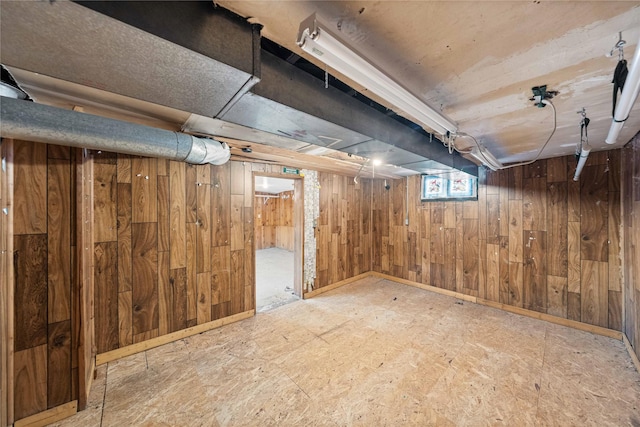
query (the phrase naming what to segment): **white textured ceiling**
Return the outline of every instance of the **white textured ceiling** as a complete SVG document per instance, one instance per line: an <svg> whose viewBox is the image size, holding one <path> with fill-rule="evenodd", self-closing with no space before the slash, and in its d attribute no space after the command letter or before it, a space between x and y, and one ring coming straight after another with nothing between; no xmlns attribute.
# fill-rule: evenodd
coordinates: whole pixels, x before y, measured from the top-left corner
<svg viewBox="0 0 640 427"><path fill-rule="evenodd" d="M545 84L559 94L552 100L557 110L557 130L541 158L573 154L580 137L580 115L575 113L584 107L590 120L589 141L595 151L613 148L603 143L611 123L612 86L611 79L618 59L605 56L617 42L619 31L627 42L624 53L630 61L640 36L640 6L638 2L504 1L222 1L214 2L263 25L263 35L324 68L322 64L310 57L295 44L299 23L314 12L321 16L349 43L425 101L457 122L461 131L474 136L504 162L530 160L550 135L553 127L553 115L550 107L539 109L530 101L532 87ZM621 146L640 130L640 107L637 103L620 136L617 146ZM393 107L343 76L336 76L387 107ZM472 145L471 139L460 140L459 146Z"/></svg>

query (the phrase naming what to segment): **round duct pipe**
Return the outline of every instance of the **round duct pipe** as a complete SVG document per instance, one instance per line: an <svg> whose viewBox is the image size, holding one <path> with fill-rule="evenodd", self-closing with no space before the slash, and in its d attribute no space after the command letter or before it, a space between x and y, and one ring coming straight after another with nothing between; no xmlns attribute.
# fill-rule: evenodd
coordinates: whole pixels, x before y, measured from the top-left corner
<svg viewBox="0 0 640 427"><path fill-rule="evenodd" d="M222 165L230 159L230 151L227 144L211 139L197 137L182 133L169 131L97 116L5 97L2 97L0 103L0 136L37 142L107 151L126 154L170 159L195 164L207 164Z"/></svg>

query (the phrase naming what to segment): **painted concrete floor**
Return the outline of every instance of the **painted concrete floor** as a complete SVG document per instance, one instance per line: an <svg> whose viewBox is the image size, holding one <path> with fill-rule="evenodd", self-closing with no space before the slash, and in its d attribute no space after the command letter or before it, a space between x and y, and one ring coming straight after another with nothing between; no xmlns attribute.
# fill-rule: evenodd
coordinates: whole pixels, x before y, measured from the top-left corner
<svg viewBox="0 0 640 427"><path fill-rule="evenodd" d="M258 312L267 311L284 304L300 299L293 294L294 271L294 253L280 248L269 248L256 251L256 306Z"/></svg>
<svg viewBox="0 0 640 427"><path fill-rule="evenodd" d="M367 278L308 300L302 300L265 312L246 320L100 366L88 409L57 425L64 426L424 426L471 426L494 425L517 426L640 426L640 375L635 369L622 342L482 306L376 278Z"/></svg>

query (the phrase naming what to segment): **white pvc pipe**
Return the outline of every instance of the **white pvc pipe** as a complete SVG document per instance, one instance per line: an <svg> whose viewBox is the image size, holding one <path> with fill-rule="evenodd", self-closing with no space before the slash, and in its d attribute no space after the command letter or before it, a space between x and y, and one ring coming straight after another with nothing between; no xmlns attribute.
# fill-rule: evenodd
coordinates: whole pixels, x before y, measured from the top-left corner
<svg viewBox="0 0 640 427"><path fill-rule="evenodd" d="M587 145L582 148L576 169L573 180L578 181L582 170L586 162L588 157L591 150L590 146Z"/></svg>
<svg viewBox="0 0 640 427"><path fill-rule="evenodd" d="M628 116L637 98L640 91L640 39L637 44L630 68L619 100L615 110L615 114L607 137L604 141L608 144L615 144L617 140L618 136L624 125L624 121Z"/></svg>

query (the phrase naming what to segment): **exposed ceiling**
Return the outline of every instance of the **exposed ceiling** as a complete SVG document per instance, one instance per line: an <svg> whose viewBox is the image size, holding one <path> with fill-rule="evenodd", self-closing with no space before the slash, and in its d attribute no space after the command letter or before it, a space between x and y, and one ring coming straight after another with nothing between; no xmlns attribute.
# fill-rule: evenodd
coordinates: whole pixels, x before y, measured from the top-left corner
<svg viewBox="0 0 640 427"><path fill-rule="evenodd" d="M460 131L473 136L504 163L532 159L554 129L552 108L536 108L530 100L532 87L545 84L558 93L552 101L557 109L557 129L541 158L573 154L580 139L580 115L575 113L583 108L590 119L589 140L595 151L613 148L603 142L611 123L612 76L618 57L606 57L618 40L619 31L627 42L624 56L631 60L640 34L640 6L637 2L453 1L221 1L197 3L87 2L84 6L60 0L53 2L0 2L0 60L37 101L65 108L81 107L85 112L142 123L151 126L213 136L230 143L233 159L303 167L350 175L396 177L417 173L469 168L470 163L455 153L451 156L438 140L415 128L415 124L393 120L395 107L310 57L296 45L299 23L316 12L353 46L423 100L458 123ZM615 146L623 145L640 130L640 105L635 106ZM247 22L262 24L263 52L256 56L256 27ZM458 137L455 144L461 149L474 143L471 138ZM381 156L386 164L375 168L366 160ZM329 71L329 88L325 88L322 70ZM212 13L226 9L233 11L236 16Z"/></svg>
<svg viewBox="0 0 640 427"><path fill-rule="evenodd" d="M315 12L352 46L420 97L458 123L460 130L475 137L504 163L532 159L553 130L553 115L550 108L536 108L530 100L532 87L546 84L550 90L559 91L552 101L557 109L557 130L541 158L573 154L580 139L580 115L575 114L584 107L589 120L589 141L595 151L611 149L604 141L611 124L612 96L611 79L619 56L606 57L618 40L619 31L627 43L624 49L625 58L631 59L640 35L640 7L639 2L499 1L233 1L219 0L217 4L263 25L262 35L323 68L322 64L301 50L296 44L299 23ZM617 146L623 145L640 130L640 105L636 104L618 140ZM382 104L387 103L343 76L338 77ZM459 142L461 146L474 143L468 140Z"/></svg>

